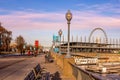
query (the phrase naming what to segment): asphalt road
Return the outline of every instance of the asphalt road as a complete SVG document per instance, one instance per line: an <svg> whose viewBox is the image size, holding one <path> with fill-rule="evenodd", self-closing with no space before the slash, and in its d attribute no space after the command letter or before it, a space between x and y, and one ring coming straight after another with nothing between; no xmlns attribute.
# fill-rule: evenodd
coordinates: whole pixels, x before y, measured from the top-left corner
<svg viewBox="0 0 120 80"><path fill-rule="evenodd" d="M0 80L24 80L24 79L33 68L34 67L39 63L40 65L46 69L46 71L51 73L52 74L56 73L57 71L59 72L62 79L63 80L73 80L71 79L70 79L61 75L61 69L57 66L55 62L51 63L45 63L45 58L44 56L46 55L38 55L37 57L31 56L11 56L1 57L0 60Z"/></svg>
<svg viewBox="0 0 120 80"><path fill-rule="evenodd" d="M32 69L37 63L35 60L37 59L35 57L21 56L23 57L19 56L20 57L14 56L12 57L11 55L10 57L6 57L2 58L4 57L0 58L0 80L23 80L24 78L31 69L32 71Z"/></svg>

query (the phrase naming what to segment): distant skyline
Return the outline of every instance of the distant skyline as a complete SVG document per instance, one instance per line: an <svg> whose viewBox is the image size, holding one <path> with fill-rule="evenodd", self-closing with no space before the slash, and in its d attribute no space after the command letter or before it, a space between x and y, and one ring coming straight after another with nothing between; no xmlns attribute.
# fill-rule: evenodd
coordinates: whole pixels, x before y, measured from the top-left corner
<svg viewBox="0 0 120 80"><path fill-rule="evenodd" d="M85 35L87 37L89 37L91 31L95 28L99 27L105 30L107 34L109 40L109 38L112 38L119 39L120 37L120 0L0 0L0 21L4 27L8 30L10 30L13 32L12 35L14 40L17 36L22 35L27 43L30 44L34 44L35 39L36 40L39 40L40 44L44 46L51 46L52 42L53 35L58 35L59 28L63 30L63 34L65 38L66 41L67 39L67 22L65 18L65 15L68 10L70 10L71 11L73 15L73 19L71 21L71 37L74 36L74 40L75 40L77 35L80 40L81 35L84 39Z"/></svg>

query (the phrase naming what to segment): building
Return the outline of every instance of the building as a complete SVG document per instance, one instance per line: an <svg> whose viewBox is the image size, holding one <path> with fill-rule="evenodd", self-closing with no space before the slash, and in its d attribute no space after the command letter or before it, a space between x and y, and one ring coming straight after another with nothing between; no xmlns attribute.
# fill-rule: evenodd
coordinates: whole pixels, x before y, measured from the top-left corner
<svg viewBox="0 0 120 80"><path fill-rule="evenodd" d="M112 44L108 44L100 43L96 43L82 42L70 42L70 52L74 53L85 52L91 52L95 53L93 52L106 53L118 53L120 50L120 46L118 47L113 47L116 45ZM67 51L67 43L63 43L65 44L61 44L61 52L66 53Z"/></svg>
<svg viewBox="0 0 120 80"><path fill-rule="evenodd" d="M111 38L109 41L106 33L102 28L96 28L94 29L93 29L88 38L88 41L86 37L85 38L84 42L83 40L82 42L82 38L81 36L81 41L77 42L79 41L77 39L76 42L72 40L71 42L70 40L70 52L73 53L87 52L96 53L94 52L105 53L119 53L120 51L120 39L118 43L118 39L117 38L115 42L115 39L111 40ZM104 34L105 39L97 38L93 39L95 40L91 39L91 37L95 31L96 31L99 30ZM57 48L61 47L61 51L62 53L66 53L67 51L67 42L62 41L62 43L58 45L55 45L55 48Z"/></svg>

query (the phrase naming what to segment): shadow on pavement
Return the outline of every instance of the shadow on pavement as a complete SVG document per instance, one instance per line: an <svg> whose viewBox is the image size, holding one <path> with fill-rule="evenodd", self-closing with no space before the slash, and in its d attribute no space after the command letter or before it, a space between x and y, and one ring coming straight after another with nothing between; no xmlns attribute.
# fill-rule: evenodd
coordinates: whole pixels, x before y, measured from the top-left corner
<svg viewBox="0 0 120 80"><path fill-rule="evenodd" d="M53 74L52 73L52 77L51 80L62 80L60 77L60 73L58 71Z"/></svg>

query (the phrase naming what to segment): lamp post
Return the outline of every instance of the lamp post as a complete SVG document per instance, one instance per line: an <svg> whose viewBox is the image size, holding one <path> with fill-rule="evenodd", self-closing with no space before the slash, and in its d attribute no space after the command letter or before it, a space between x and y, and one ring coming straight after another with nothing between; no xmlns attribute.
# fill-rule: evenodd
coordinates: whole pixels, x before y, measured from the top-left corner
<svg viewBox="0 0 120 80"><path fill-rule="evenodd" d="M59 49L59 55L61 55L61 38L62 32L61 28L58 32L59 36L60 36L60 40Z"/></svg>
<svg viewBox="0 0 120 80"><path fill-rule="evenodd" d="M67 21L68 27L68 45L66 58L70 58L71 57L70 52L70 22L72 18L72 13L70 11L69 9L65 16Z"/></svg>
<svg viewBox="0 0 120 80"><path fill-rule="evenodd" d="M0 31L0 53L1 55L1 50L2 42L2 38L1 37L2 33Z"/></svg>

